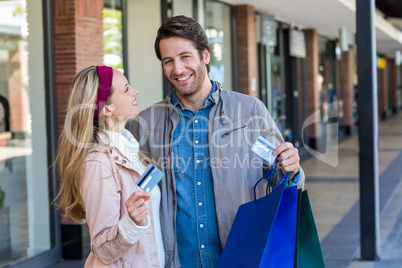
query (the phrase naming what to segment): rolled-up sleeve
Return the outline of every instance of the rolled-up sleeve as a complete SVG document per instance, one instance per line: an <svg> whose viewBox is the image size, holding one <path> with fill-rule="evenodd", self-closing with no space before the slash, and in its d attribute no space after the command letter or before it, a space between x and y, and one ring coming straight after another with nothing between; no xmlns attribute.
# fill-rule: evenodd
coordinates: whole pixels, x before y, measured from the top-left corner
<svg viewBox="0 0 402 268"><path fill-rule="evenodd" d="M262 119L260 123L261 132L261 136L268 140L270 142L276 147L280 145L285 142L285 141L277 126L275 122L272 118L269 112L261 102L258 102L258 110L257 114L264 115L260 117ZM304 189L305 179L305 175L303 169L300 167L298 172L294 178L290 181L290 185L298 185L298 188ZM275 183L279 182L283 175L280 169L278 168L275 175ZM272 167L269 164L268 169Z"/></svg>

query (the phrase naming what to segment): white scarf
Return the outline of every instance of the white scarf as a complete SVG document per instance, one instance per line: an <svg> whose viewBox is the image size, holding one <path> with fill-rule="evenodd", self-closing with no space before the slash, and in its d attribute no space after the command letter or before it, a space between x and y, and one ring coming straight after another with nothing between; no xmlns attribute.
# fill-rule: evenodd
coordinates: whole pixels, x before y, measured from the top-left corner
<svg viewBox="0 0 402 268"><path fill-rule="evenodd" d="M140 160L138 155L139 149L139 144L132 134L128 130L124 129L124 135L113 131L105 130L103 131L107 134L107 138L103 133L99 133L99 137L101 141L105 143L105 145L113 147L119 150L120 153L129 161L133 164L133 169L141 176L146 169Z"/></svg>

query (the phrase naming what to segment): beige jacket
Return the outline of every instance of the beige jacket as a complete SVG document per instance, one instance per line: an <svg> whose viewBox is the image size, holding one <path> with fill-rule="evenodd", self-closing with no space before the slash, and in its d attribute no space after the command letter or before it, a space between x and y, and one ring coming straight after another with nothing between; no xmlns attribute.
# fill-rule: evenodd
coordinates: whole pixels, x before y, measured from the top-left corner
<svg viewBox="0 0 402 268"><path fill-rule="evenodd" d="M151 223L149 227L136 243L131 244L126 241L119 230L119 222L127 212L125 205L126 200L130 197L133 192L140 189L135 183L139 177L139 174L133 170L132 164L124 159L115 149L103 147L99 147L90 151L83 165L82 171L81 196L86 213L86 218L91 240L91 252L86 261L85 267L159 267L157 247L155 239L154 228L154 224L152 218L152 209L150 199L146 202Z"/></svg>
<svg viewBox="0 0 402 268"><path fill-rule="evenodd" d="M250 149L260 135L277 146L284 141L268 111L261 101L253 97L236 92L223 90L218 82L216 91L211 95L215 102L209 113L208 126L208 141L210 157L216 163L211 168L219 235L223 249L239 206L254 199L254 185L263 175L263 164L261 158ZM179 122L179 115L171 103L171 93L166 99L141 112L132 122L130 129L134 136L138 141L142 150L151 154L166 177L159 184L162 197L160 215L165 254L165 267L181 267L179 260L176 235L176 219L177 205L172 144L173 134ZM257 191L258 198L266 194L263 184L259 184ZM298 184L299 188L303 188L305 179L304 171L300 168L301 179ZM278 170L277 180L281 177L280 170Z"/></svg>

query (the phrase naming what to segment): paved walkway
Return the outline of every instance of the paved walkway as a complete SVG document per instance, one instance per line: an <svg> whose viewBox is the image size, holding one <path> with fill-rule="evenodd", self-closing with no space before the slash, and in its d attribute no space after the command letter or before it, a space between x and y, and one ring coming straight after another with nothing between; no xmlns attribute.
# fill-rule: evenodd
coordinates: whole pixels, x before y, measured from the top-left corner
<svg viewBox="0 0 402 268"><path fill-rule="evenodd" d="M335 268L350 267L355 268L362 267L366 268L373 267L402 267L402 123L402 112L379 124L379 150L380 194L380 208L381 214L380 227L381 231L380 236L381 245L380 260L376 261L366 261L360 260L359 197L358 136L356 135L338 144L335 139L330 139L332 144L327 147L318 158L314 157L304 161L301 164L306 174L306 186L309 192L310 199L318 230L326 266L328 268ZM63 261L50 267L83 267L84 261ZM327 133L333 133L330 128Z"/></svg>
<svg viewBox="0 0 402 268"><path fill-rule="evenodd" d="M380 258L377 262L360 260L360 248L359 187L358 136L356 135L342 142L328 146L325 157L326 163L315 157L302 162L302 166L306 174L306 185L309 192L312 207L318 230L326 266L327 268L354 267L402 267L402 162L402 112L379 124L379 152L380 196L380 241L381 247Z"/></svg>

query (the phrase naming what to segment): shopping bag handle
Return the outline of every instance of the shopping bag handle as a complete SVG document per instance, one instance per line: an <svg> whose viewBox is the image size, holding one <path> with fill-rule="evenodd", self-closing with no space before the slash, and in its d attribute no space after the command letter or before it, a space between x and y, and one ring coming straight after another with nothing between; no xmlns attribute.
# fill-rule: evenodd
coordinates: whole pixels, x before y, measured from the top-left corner
<svg viewBox="0 0 402 268"><path fill-rule="evenodd" d="M272 184L274 184L274 180L272 175L275 173L275 168L273 172L272 172L267 184L266 191L266 195L267 195L273 191L273 190L277 187ZM286 183L288 187L290 184L290 173L287 172L282 178L280 181L286 176ZM269 189L274 188L271 190ZM277 186L279 184L278 182Z"/></svg>
<svg viewBox="0 0 402 268"><path fill-rule="evenodd" d="M256 188L259 183L265 178L269 175L274 175L273 172L275 166L276 166L278 160L279 154L275 159L275 160L271 168L262 178L258 180L254 187L254 202L256 202ZM277 184L273 189L272 191L279 185L288 174L289 173L286 173ZM268 192L268 189L270 185L271 179L275 176L271 176L269 180L268 180L266 192Z"/></svg>

